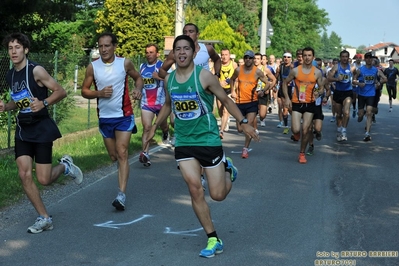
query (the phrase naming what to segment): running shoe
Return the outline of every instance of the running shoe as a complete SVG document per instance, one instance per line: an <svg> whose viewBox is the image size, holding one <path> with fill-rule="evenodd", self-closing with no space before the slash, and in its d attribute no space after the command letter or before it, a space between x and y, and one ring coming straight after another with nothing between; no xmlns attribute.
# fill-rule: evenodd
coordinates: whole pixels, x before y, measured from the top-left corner
<svg viewBox="0 0 399 266"><path fill-rule="evenodd" d="M342 133L337 133L337 140L338 142L342 142L343 141L342 137Z"/></svg>
<svg viewBox="0 0 399 266"><path fill-rule="evenodd" d="M225 129L224 127L223 131L228 132L229 130L229 128L230 118L229 118L227 123L226 124Z"/></svg>
<svg viewBox="0 0 399 266"><path fill-rule="evenodd" d="M322 132L320 131L315 131L315 137L319 142L322 138Z"/></svg>
<svg viewBox="0 0 399 266"><path fill-rule="evenodd" d="M120 211L124 211L125 209L125 205L126 197L124 193L123 192L119 192L116 198L115 199L112 203L112 204L116 209Z"/></svg>
<svg viewBox="0 0 399 266"><path fill-rule="evenodd" d="M209 237L208 240L207 246L205 249L201 250L199 256L207 258L210 258L215 256L215 254L220 254L223 252L223 248L224 246L222 241L220 238L219 240L215 237Z"/></svg>
<svg viewBox="0 0 399 266"><path fill-rule="evenodd" d="M371 141L371 136L368 134L370 133L366 133L364 139L362 140L366 142Z"/></svg>
<svg viewBox="0 0 399 266"><path fill-rule="evenodd" d="M44 231L48 231L53 229L52 219L51 217L45 218L41 216L38 216L34 224L32 226L28 227L27 232L30 233L35 234L40 233Z"/></svg>
<svg viewBox="0 0 399 266"><path fill-rule="evenodd" d="M309 145L308 149L306 153L306 154L311 156L312 154L313 156L314 149L314 145Z"/></svg>
<svg viewBox="0 0 399 266"><path fill-rule="evenodd" d="M277 124L277 128L279 128L283 127L283 122L281 121Z"/></svg>
<svg viewBox="0 0 399 266"><path fill-rule="evenodd" d="M227 170L232 170L228 172L230 172L230 178L233 183L236 179L238 174L238 172L237 168L233 165L233 161L230 157L226 157L227 166Z"/></svg>
<svg viewBox="0 0 399 266"><path fill-rule="evenodd" d="M334 115L330 120L330 122L336 122L336 119Z"/></svg>
<svg viewBox="0 0 399 266"><path fill-rule="evenodd" d="M175 146L175 137L171 137L169 143L173 146Z"/></svg>
<svg viewBox="0 0 399 266"><path fill-rule="evenodd" d="M151 164L150 160L150 156L146 152L142 151L139 156L139 160L145 167L149 167Z"/></svg>
<svg viewBox="0 0 399 266"><path fill-rule="evenodd" d="M289 128L288 127L284 127L283 132L283 134L288 134L289 132Z"/></svg>
<svg viewBox="0 0 399 266"><path fill-rule="evenodd" d="M249 157L248 150L249 149L244 147L242 151L241 157L245 159Z"/></svg>
<svg viewBox="0 0 399 266"><path fill-rule="evenodd" d="M64 174L64 175L69 176L73 179L76 184L81 184L83 180L83 174L80 168L73 163L73 159L68 155L63 155L61 159L59 159L59 162L65 165L66 167Z"/></svg>
<svg viewBox="0 0 399 266"><path fill-rule="evenodd" d="M265 121L264 120L260 120L260 125L261 127L265 127Z"/></svg>
<svg viewBox="0 0 399 266"><path fill-rule="evenodd" d="M356 117L357 109L353 109L352 116L354 119Z"/></svg>
<svg viewBox="0 0 399 266"><path fill-rule="evenodd" d="M299 155L298 159L299 163L304 164L308 163L307 162L305 155L305 153L301 152Z"/></svg>
<svg viewBox="0 0 399 266"><path fill-rule="evenodd" d="M389 110L389 112L392 112L392 107L390 107Z"/></svg>
<svg viewBox="0 0 399 266"><path fill-rule="evenodd" d="M164 132L162 136L162 140L163 144L168 144L169 142L169 136L168 132Z"/></svg>
<svg viewBox="0 0 399 266"><path fill-rule="evenodd" d="M342 141L347 141L347 136L346 132L342 132L341 137Z"/></svg>
<svg viewBox="0 0 399 266"><path fill-rule="evenodd" d="M298 142L300 138L300 133L295 133L297 134L292 134L291 136L291 140L295 141L293 142Z"/></svg>

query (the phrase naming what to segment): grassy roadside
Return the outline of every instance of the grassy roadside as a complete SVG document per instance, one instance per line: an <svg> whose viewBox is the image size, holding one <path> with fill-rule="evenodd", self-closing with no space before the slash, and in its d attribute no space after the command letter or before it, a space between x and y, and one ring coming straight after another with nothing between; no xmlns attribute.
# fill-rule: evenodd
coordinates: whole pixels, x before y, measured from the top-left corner
<svg viewBox="0 0 399 266"><path fill-rule="evenodd" d="M63 137L54 142L53 155L53 165L57 164L57 160L65 154L70 154L73 158L74 162L85 172L91 171L112 164L104 145L102 137L98 131L97 124L97 118L95 109L91 112L90 121L90 128L88 128L87 121L88 113L87 109L81 108L77 108L71 111L71 115L72 119L60 123L59 127ZM0 182L2 185L0 188L0 209L16 202L22 198L25 194L21 185L14 157L14 153L11 152L0 157ZM140 122L136 118L138 133L132 135L129 147L129 155L135 154L141 150L141 138L143 130ZM154 139L152 145L161 142L161 132L159 129ZM56 182L63 185L69 178L67 177L61 176ZM44 187L34 179L40 190Z"/></svg>

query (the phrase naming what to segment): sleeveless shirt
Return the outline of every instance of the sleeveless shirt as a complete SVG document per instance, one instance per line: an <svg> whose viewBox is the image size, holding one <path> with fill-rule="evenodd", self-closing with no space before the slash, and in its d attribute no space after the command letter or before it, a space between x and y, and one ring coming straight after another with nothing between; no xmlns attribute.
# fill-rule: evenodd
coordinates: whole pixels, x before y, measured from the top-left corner
<svg viewBox="0 0 399 266"><path fill-rule="evenodd" d="M364 65L365 66L363 66L359 68L360 72L360 74L358 78L359 82L364 83L365 83L365 85L362 89L359 85L358 88L358 95L364 96L368 97L375 96L375 92L376 88L375 89L375 84L377 81L377 77L378 69L372 65L371 69Z"/></svg>
<svg viewBox="0 0 399 266"><path fill-rule="evenodd" d="M154 79L152 76L154 72L158 72L162 65L163 64L161 60L157 60L156 64L150 65L144 63L140 65L140 73L144 81L144 85L142 91L141 106L156 106L163 105L165 101L165 93L163 88L164 86L163 81L161 80Z"/></svg>
<svg viewBox="0 0 399 266"><path fill-rule="evenodd" d="M255 78L256 70L257 72L257 67L255 66L254 65L250 73L246 74L244 71L244 66L240 66L239 74L237 78L238 83L237 96L236 103L241 104L253 102L258 100L258 96L256 92L258 79Z"/></svg>
<svg viewBox="0 0 399 266"><path fill-rule="evenodd" d="M235 70L233 66L233 62L230 60L228 65L222 65L221 68L220 75L220 79L218 80L222 81L226 80L226 81L228 84L224 87L223 88L227 90L228 89L230 89L230 84L229 84L231 76L234 74L234 70Z"/></svg>
<svg viewBox="0 0 399 266"><path fill-rule="evenodd" d="M112 85L113 91L111 98L97 98L98 107L97 108L99 118L118 118L133 115L133 110L131 104L128 86L128 78L124 66L125 58L116 56L112 63L104 63L100 58L92 62L93 69L94 73L95 89L100 90L107 86Z"/></svg>
<svg viewBox="0 0 399 266"><path fill-rule="evenodd" d="M17 126L16 124L15 138L19 139L23 141L39 143L51 142L61 137L61 134L55 122L49 115L48 109L44 108L38 112L33 113L29 106L31 98L35 97L42 101L48 97L48 88L39 86L35 80L33 70L38 64L27 60L27 65L19 71L16 71L15 68L9 70L6 76L6 80L11 89L11 97L16 104L19 110L16 120Z"/></svg>
<svg viewBox="0 0 399 266"><path fill-rule="evenodd" d="M316 81L315 73L316 67L312 66L310 72L307 74L303 73L303 67L304 66L300 65L296 68L298 69L298 74L296 78L294 80L295 85L295 89L293 91L292 102L295 103L311 103L315 101L313 93L316 83L317 79Z"/></svg>
<svg viewBox="0 0 399 266"><path fill-rule="evenodd" d="M206 92L199 81L199 77L202 67L195 65L193 72L188 80L183 83L179 83L176 79L176 70L170 74L167 88L171 98L172 111L175 115L175 125L174 132L176 139L175 146L221 146L217 121L213 113L214 95Z"/></svg>
<svg viewBox="0 0 399 266"><path fill-rule="evenodd" d="M336 88L336 90L341 91L348 91L352 90L352 74L349 63L345 69L342 68L340 63L338 63L338 68L336 74L335 72L335 77L342 76L343 76L343 80L335 82Z"/></svg>
<svg viewBox="0 0 399 266"><path fill-rule="evenodd" d="M209 63L209 58L210 58L206 45L202 43L198 43L200 49L197 53L194 59L194 64L202 67L205 69L210 70Z"/></svg>

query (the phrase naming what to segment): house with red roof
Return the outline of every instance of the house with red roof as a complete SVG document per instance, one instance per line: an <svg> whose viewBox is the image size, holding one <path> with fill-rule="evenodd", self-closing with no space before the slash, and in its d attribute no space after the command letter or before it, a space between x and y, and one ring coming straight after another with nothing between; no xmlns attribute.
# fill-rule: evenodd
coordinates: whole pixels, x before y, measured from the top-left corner
<svg viewBox="0 0 399 266"><path fill-rule="evenodd" d="M394 61L395 63L399 63L399 46L398 46L396 47L395 47L393 51L392 51L390 56Z"/></svg>
<svg viewBox="0 0 399 266"><path fill-rule="evenodd" d="M381 63L387 63L390 58L393 58L392 55L396 50L396 54L398 61L399 59L399 55L398 53L399 49L399 45L396 44L391 42L381 42L377 44L372 46L367 47L363 50L369 51L367 52L372 52L373 55L379 58Z"/></svg>

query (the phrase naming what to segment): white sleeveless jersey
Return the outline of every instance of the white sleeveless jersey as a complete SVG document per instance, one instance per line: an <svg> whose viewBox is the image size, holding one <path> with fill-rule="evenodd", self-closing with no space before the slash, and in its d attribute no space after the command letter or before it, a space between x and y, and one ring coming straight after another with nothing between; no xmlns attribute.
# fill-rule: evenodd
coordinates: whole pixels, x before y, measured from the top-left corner
<svg viewBox="0 0 399 266"><path fill-rule="evenodd" d="M98 114L99 118L118 118L133 115L133 112L130 99L128 85L128 77L124 66L125 58L115 56L115 60L111 63L107 64L103 62L100 58L92 62L93 69L94 73L95 89L100 91L107 86L112 85L113 91L111 98L97 98L98 107Z"/></svg>
<svg viewBox="0 0 399 266"><path fill-rule="evenodd" d="M209 65L209 61L210 55L209 57L208 51L206 45L202 43L198 43L200 48L200 49L197 53L194 59L194 64L200 66L205 69L208 70L210 70Z"/></svg>

